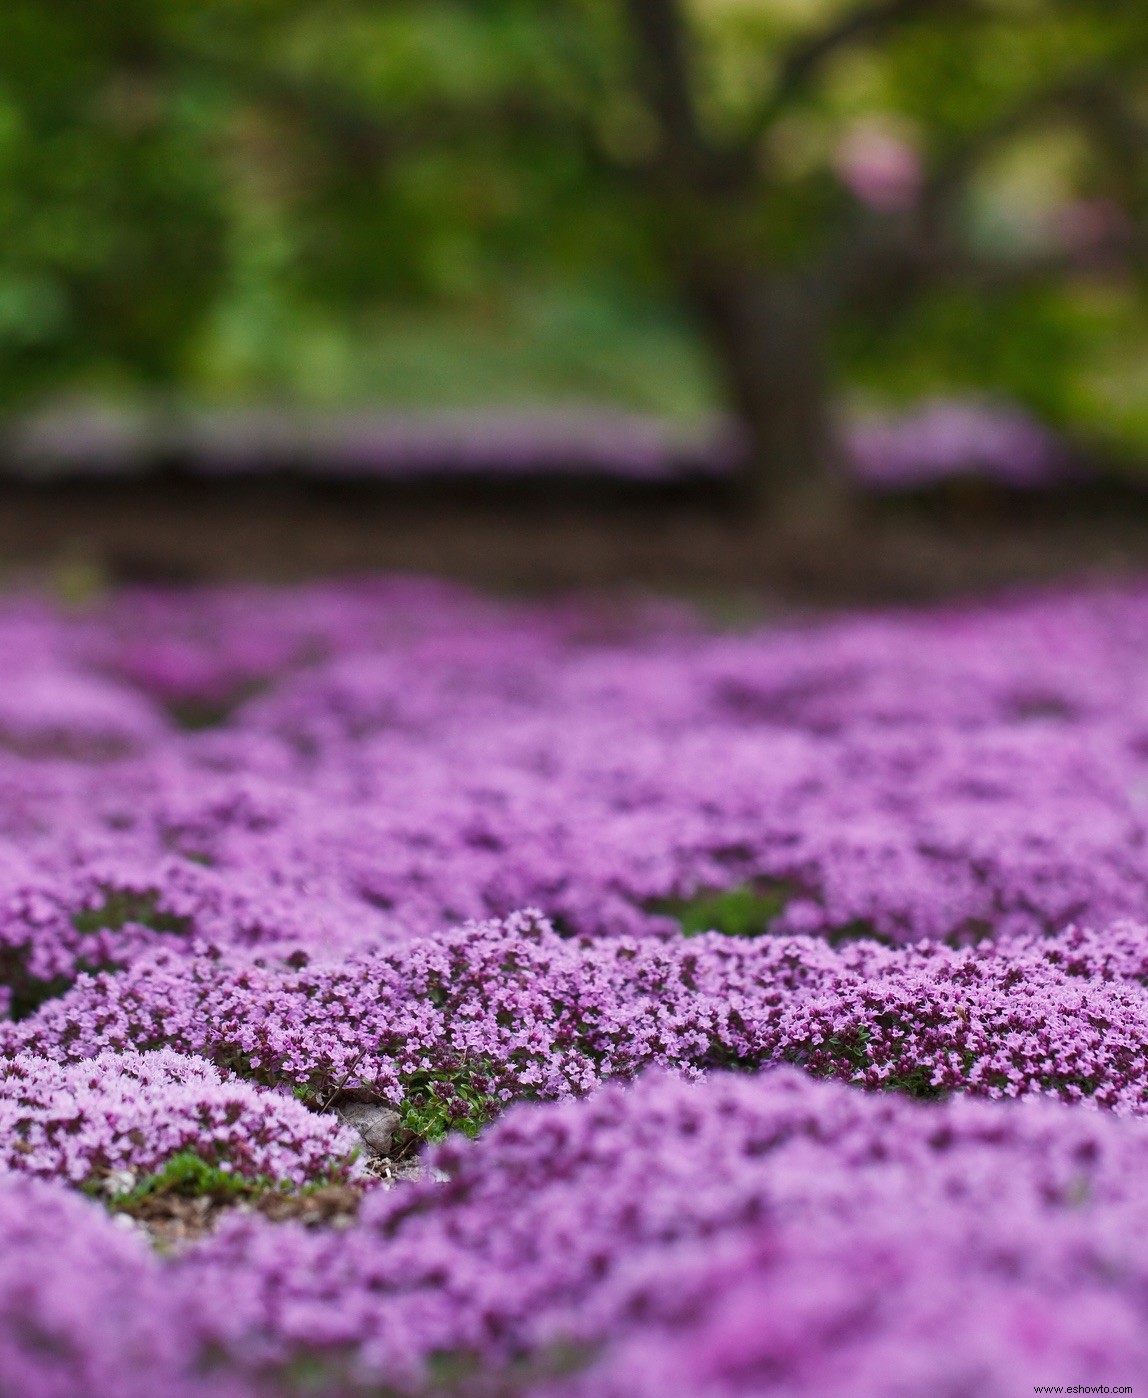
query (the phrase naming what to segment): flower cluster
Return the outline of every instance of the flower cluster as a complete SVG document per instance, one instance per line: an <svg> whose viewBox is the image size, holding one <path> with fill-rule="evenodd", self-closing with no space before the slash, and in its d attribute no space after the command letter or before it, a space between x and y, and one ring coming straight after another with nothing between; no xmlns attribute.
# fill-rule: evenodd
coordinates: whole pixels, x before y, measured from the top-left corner
<svg viewBox="0 0 1148 1398"><path fill-rule="evenodd" d="M672 1392L702 1398L839 1393L854 1398L960 1392L1003 1398L1044 1375L1079 1374L1113 1386L1145 1372L1148 1125L1042 1103L923 1105L815 1082L788 1069L755 1078L717 1075L701 1085L655 1076L630 1089L609 1086L585 1101L511 1110L477 1142L441 1146L433 1159L446 1179L368 1196L356 1227L325 1234L236 1215L213 1237L159 1267L144 1245L47 1186L0 1187L0 1225L8 1242L0 1268L0 1382L18 1392L107 1395L188 1391L212 1354L209 1393L265 1394L305 1373L313 1392L437 1392L433 1376L457 1378L456 1392L645 1398ZM48 1383L57 1371L73 1376L73 1388Z"/></svg>
<svg viewBox="0 0 1148 1398"><path fill-rule="evenodd" d="M1045 487L1071 479L1071 457L1064 443L1029 414L1015 407L993 406L973 401L939 399L927 402L907 415L878 417L856 424L849 441L854 471L861 482L877 491L931 487L952 478L979 476L1017 490Z"/></svg>
<svg viewBox="0 0 1148 1398"><path fill-rule="evenodd" d="M289 418L280 411L217 412L186 421L179 432L168 422L160 434L138 415L57 409L10 432L9 464L31 476L115 474L128 462L136 471L173 452L206 477L243 477L272 470L315 478L410 482L476 478L485 480L567 478L660 484L680 480L730 477L746 459L744 428L729 418L674 424L653 416L628 411L470 412L418 414L346 414ZM965 398L931 400L907 412L858 419L845 433L846 457L860 486L878 490L920 488L954 476L982 475L1014 488L1055 484L1065 478L1069 454L1055 434L1018 407ZM918 174L916 155L895 132L864 126L849 133L839 153L841 177L864 202L893 206L910 191ZM1065 232L1076 245L1096 241L1099 220L1111 222L1112 210L1101 201L1082 201L1065 209Z"/></svg>
<svg viewBox="0 0 1148 1398"><path fill-rule="evenodd" d="M1080 591L910 616L878 615L719 633L671 605L497 604L429 583L384 580L298 589L116 594L80 612L19 599L0 606L0 990L0 1389L35 1395L236 1394L501 1392L544 1398L1011 1392L1071 1371L1117 1383L1144 1369L1148 1200L1148 589ZM392 1108L397 1150L455 1127L422 1182L366 1191L357 1222L326 1233L238 1214L202 1243L163 1261L73 1189L117 1175L160 1175L174 1158L298 1187L347 1172L354 1139L332 1107Z"/></svg>
<svg viewBox="0 0 1148 1398"><path fill-rule="evenodd" d="M1148 1115L1148 928L1119 923L1099 934L1074 929L1037 941L954 949L926 942L901 950L862 941L835 948L810 936L733 940L712 932L690 939L563 940L539 918L521 914L325 964L303 967L207 952L195 957L161 952L120 973L87 977L25 1021L3 1027L7 1052L79 1064L105 1054L169 1046L271 1088L291 1088L319 1101L344 1088L365 1091L401 1109L412 1084L433 1080L449 1102L463 1083L470 1092L455 1103L461 1115L476 1092L498 1103L518 1097L561 1098L657 1065L695 1072L731 1065L752 1068L783 1061L869 1088L893 1087L924 1098L959 1091L992 1097L1051 1095L1070 1102L1087 1099L1125 1114Z"/></svg>
<svg viewBox="0 0 1148 1398"><path fill-rule="evenodd" d="M83 1185L114 1174L144 1175L157 1172L171 1157L187 1152L249 1178L299 1185L348 1168L356 1139L332 1117L312 1114L290 1097L261 1091L249 1084L223 1078L208 1061L165 1049L147 1053L105 1052L79 1062L60 1064L35 1054L14 1054L0 1064L0 1167Z"/></svg>
<svg viewBox="0 0 1148 1398"><path fill-rule="evenodd" d="M1140 850L1148 834L1148 711L1144 711L1148 595L1138 590L1044 598L918 617L871 617L739 635L708 635L673 611L650 616L580 606L500 608L435 586L409 583L318 588L288 595L238 591L175 596L130 593L80 617L25 606L0 616L0 640L10 661L0 723L0 958L22 1014L42 991L82 970L121 965L178 937L337 955L533 905L567 932L590 935L667 935L673 901L744 884L768 885L777 895L771 930L836 937L860 932L897 943L1005 937L1144 914L1148 881ZM48 673L57 699L42 705Z"/></svg>
<svg viewBox="0 0 1148 1398"><path fill-rule="evenodd" d="M113 1223L101 1207L58 1185L11 1176L0 1179L0 1391L36 1398L156 1398L250 1398L250 1386L217 1367L210 1373L204 1347L172 1292L168 1271L141 1241Z"/></svg>

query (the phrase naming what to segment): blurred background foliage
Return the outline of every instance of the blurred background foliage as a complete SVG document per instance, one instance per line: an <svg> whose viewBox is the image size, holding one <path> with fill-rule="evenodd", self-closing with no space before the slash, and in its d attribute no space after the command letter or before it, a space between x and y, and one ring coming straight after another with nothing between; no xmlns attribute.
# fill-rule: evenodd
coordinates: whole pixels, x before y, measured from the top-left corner
<svg viewBox="0 0 1148 1398"><path fill-rule="evenodd" d="M0 406L11 411L57 395L217 404L436 406L596 403L700 420L722 403L722 373L690 318L666 244L665 207L638 175L660 136L636 83L623 0L7 0L0 8ZM1024 402L1048 419L1137 452L1148 448L1148 335L1142 258L1131 230L1148 207L1140 141L1148 129L1148 5L1011 0L901 5L907 16L824 54L815 78L775 101L793 47L852 11L833 0L693 0L687 11L699 118L715 143L743 144L762 178L742 222L769 265L795 264L870 225L897 219L921 182L967 145L978 156L949 212L966 246L1004 271L899 296L879 287L834 321L831 350L838 391L857 405L895 404L933 393L984 390ZM1098 108L1091 126L1028 97L1083 74L1120 92L1120 114ZM1106 122L1102 155L1091 137Z"/></svg>

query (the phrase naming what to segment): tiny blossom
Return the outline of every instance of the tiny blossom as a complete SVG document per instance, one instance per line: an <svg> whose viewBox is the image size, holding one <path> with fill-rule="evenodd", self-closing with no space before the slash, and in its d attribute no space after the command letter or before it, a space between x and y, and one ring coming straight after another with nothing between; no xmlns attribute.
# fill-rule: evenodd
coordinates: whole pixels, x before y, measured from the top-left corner
<svg viewBox="0 0 1148 1398"><path fill-rule="evenodd" d="M58 1185L0 1175L0 1392L33 1398L169 1398L254 1398L250 1384L218 1366L208 1372L202 1338L187 1321L185 1308L172 1288L170 1274L140 1238L115 1225L99 1206Z"/></svg>
<svg viewBox="0 0 1148 1398"><path fill-rule="evenodd" d="M334 1118L314 1116L289 1097L280 1097L239 1081L225 1081L211 1063L164 1049L149 1053L106 1053L64 1066L34 1054L16 1054L0 1063L0 1162L4 1168L80 1184L120 1170L139 1176L158 1171L173 1156L187 1152L250 1177L300 1185L347 1168L356 1140Z"/></svg>
<svg viewBox="0 0 1148 1398"><path fill-rule="evenodd" d="M238 1364L283 1366L301 1353L337 1356L362 1383L417 1385L430 1353L469 1352L493 1373L526 1355L541 1373L565 1353L576 1374L539 1382L538 1393L646 1398L670 1392L721 1398L764 1393L877 1395L970 1392L1004 1398L1049 1369L1115 1384L1145 1370L1148 1125L1041 1103L923 1105L822 1084L789 1070L756 1077L716 1075L700 1085L654 1075L629 1091L610 1086L585 1102L513 1109L478 1142L444 1145L432 1158L447 1180L370 1197L355 1229L327 1236L275 1229L256 1219L236 1220L178 1264L198 1328Z"/></svg>
<svg viewBox="0 0 1148 1398"><path fill-rule="evenodd" d="M1148 833L1148 711L1143 710L1148 598L1140 589L1060 595L912 616L874 616L736 635L707 635L685 616L609 615L589 607L499 607L433 585L394 583L274 593L123 594L91 616L15 609L0 624L8 664L5 704L34 711L48 669L77 693L74 721L54 720L37 746L0 736L0 952L20 1007L74 972L116 966L182 937L330 957L533 905L577 935L666 934L666 901L749 881L778 889L775 930L835 936L861 931L895 942L1025 934L1144 915L1148 880L1139 851ZM131 745L93 750L80 716L93 675L123 709L100 722Z"/></svg>
<svg viewBox="0 0 1148 1398"><path fill-rule="evenodd" d="M670 1392L713 1398L839 1393L858 1398L961 1392L1004 1398L1050 1370L1116 1386L1146 1370L1148 1124L1041 1102L915 1104L900 1096L864 1094L783 1069L757 1076L715 1074L702 1084L654 1074L630 1089L609 1086L585 1101L513 1108L478 1141L440 1146L427 1181L368 1197L353 1227L317 1232L239 1214L198 1245L165 1260L62 1186L0 1177L0 1382L11 1392L125 1398L156 1392L241 1398L295 1391L279 1379L306 1371L310 1391L423 1393L430 1366L453 1354L477 1370L474 1394L498 1390L499 1375L519 1374L511 1391L543 1398L645 1398Z"/></svg>
<svg viewBox="0 0 1148 1398"><path fill-rule="evenodd" d="M1148 1139L1148 587L1076 589L907 614L878 613L720 633L668 603L498 603L417 579L297 587L119 591L79 612L21 598L0 603L0 1010L0 1390L35 1395L279 1397L306 1381L319 1393L428 1393L458 1370L461 1393L516 1392L539 1398L740 1398L744 1395L1005 1395L1068 1373L1115 1385L1147 1370ZM163 1260L76 1187L156 1173L188 1151L235 1173L299 1188L358 1170L361 1213L346 1229L317 1231L238 1214L197 1245ZM400 1111L399 1149L461 1126L428 1156L423 1180L383 1190L349 1160L356 1138L333 1110L341 1096Z"/></svg>
<svg viewBox="0 0 1148 1398"><path fill-rule="evenodd" d="M303 1082L321 1096L337 1084L370 1090L397 1107L414 1072L465 1073L489 1096L563 1097L655 1065L701 1070L736 1063L751 1066L783 1061L872 1088L896 1087L924 1097L957 1090L990 1097L1047 1096L1105 1106L1125 1114L1148 1115L1148 928L1125 922L1096 933L1071 927L1058 936L957 949L926 942L900 949L863 941L834 948L811 936L734 940L712 932L689 940L617 939L578 942L561 937L538 915L525 913L306 968L208 954L157 953L121 973L87 977L22 1023L2 1027L7 1051L78 1064L108 1052L172 1047L274 1087Z"/></svg>

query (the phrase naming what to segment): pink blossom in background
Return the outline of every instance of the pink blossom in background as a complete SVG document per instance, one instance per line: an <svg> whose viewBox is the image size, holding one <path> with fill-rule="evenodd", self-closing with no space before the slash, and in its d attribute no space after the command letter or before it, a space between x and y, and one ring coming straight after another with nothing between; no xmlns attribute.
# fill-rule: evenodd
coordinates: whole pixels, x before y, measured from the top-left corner
<svg viewBox="0 0 1148 1398"><path fill-rule="evenodd" d="M1066 202L1056 209L1054 215L1054 227L1058 242L1069 252L1077 254L1083 261L1112 259L1113 255L1126 249L1132 234L1132 228L1126 212L1116 200L1104 198L1078 198Z"/></svg>
<svg viewBox="0 0 1148 1398"><path fill-rule="evenodd" d="M900 416L874 416L858 422L850 434L850 450L858 480L877 490L917 489L962 476L978 476L1015 488L1049 487L1072 477L1071 460L1065 444L1033 417L1020 409L938 399Z"/></svg>
<svg viewBox="0 0 1148 1398"><path fill-rule="evenodd" d="M922 180L922 169L920 156L910 140L891 125L876 118L860 120L845 133L834 154L834 164L839 177L857 199L884 213L897 213L912 207L918 196Z"/></svg>
<svg viewBox="0 0 1148 1398"><path fill-rule="evenodd" d="M191 473L219 480L285 472L305 479L416 486L421 482L596 481L652 487L731 480L743 464L749 448L744 430L729 418L716 417L684 427L650 415L616 410L572 410L404 414L376 412L287 420L280 413L260 412L197 416L155 434L134 418L124 416L118 457L109 454L85 413L59 410L17 427L8 443L8 458L17 474L39 478L122 474L143 469L157 452L180 457ZM845 426L846 465L859 489L879 491L927 489L951 478L975 476L1012 488L1054 487L1082 477L1065 440L1022 408L969 397L938 397L901 411L859 416ZM1065 207L1065 243L1088 257L1111 240L1102 203Z"/></svg>

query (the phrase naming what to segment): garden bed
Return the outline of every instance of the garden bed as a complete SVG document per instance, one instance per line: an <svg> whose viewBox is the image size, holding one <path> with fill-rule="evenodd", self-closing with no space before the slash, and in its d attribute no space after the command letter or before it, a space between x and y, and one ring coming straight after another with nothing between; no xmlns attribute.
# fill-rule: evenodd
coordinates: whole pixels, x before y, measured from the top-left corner
<svg viewBox="0 0 1148 1398"><path fill-rule="evenodd" d="M1144 1371L1148 1049L1148 590L1107 584L930 611L715 627L676 602L497 602L445 584L394 578L293 588L121 589L72 606L12 594L0 610L7 678L0 699L2 1045L0 1231L0 1385L16 1393L689 1395L1010 1393L1044 1380L1125 1384Z"/></svg>

